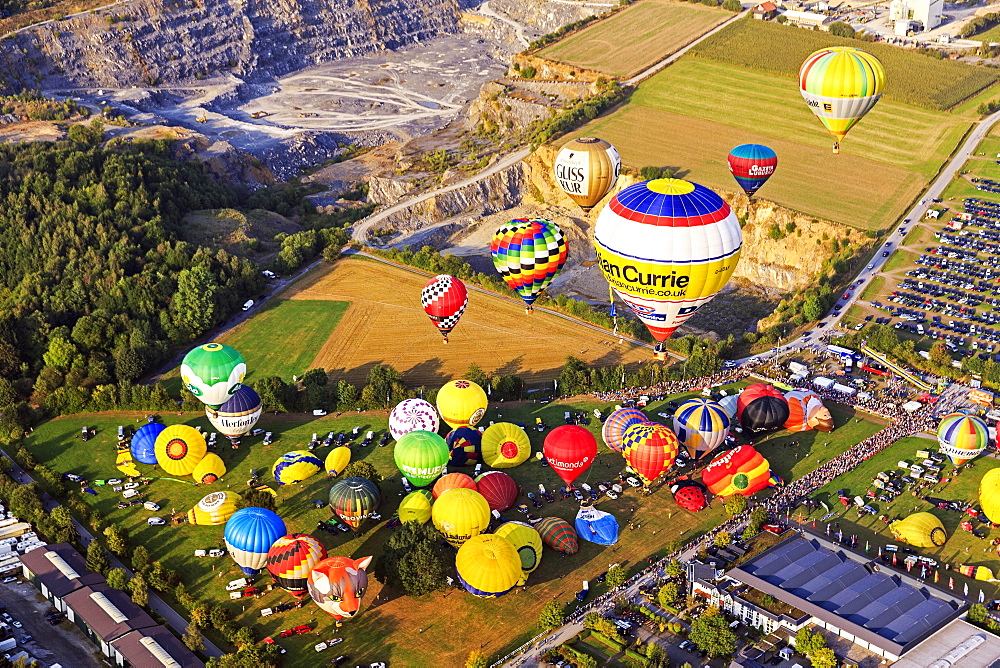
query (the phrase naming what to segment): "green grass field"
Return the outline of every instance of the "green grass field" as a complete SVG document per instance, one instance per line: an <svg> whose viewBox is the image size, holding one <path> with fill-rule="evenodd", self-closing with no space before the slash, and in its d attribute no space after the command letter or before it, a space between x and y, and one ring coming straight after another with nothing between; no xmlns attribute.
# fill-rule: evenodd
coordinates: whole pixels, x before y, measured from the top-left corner
<svg viewBox="0 0 1000 668"><path fill-rule="evenodd" d="M696 4L682 4L672 0L642 0L627 9L583 29L540 51L537 55L545 58L623 78L635 74L652 65L732 16L729 12Z"/></svg>
<svg viewBox="0 0 1000 668"><path fill-rule="evenodd" d="M361 616L344 624L341 634L334 630L333 620L311 606L266 618L259 617L259 610L290 598L278 589L257 600L230 602L223 585L241 574L229 558L194 559L193 550L222 546L222 527L179 526L149 527L144 520L154 512L116 509L119 496L107 487L98 487L99 496L81 495L107 519L128 529L133 544L146 544L154 558L177 570L190 591L204 600L229 607L239 623L255 627L261 638L298 624L318 623L317 633L281 641L289 649L285 666L316 666L311 645L338 634L346 639L335 653L349 653L354 661L382 660L398 666L459 665L469 650L479 646L492 657L504 654L536 633L535 622L542 605L549 600L571 601L582 580L590 580L614 561L638 571L647 556L664 553L669 541L692 539L724 519L719 501L697 515L678 508L665 487L645 498L630 490L617 501L601 500L599 507L617 516L622 527L619 543L610 549L583 542L579 555L562 559L546 548L540 569L532 575L527 590L492 600L478 599L455 589L414 600L385 590L373 580ZM141 490L164 508L159 514L185 511L213 489L243 489L251 468L266 469L262 480L269 481L271 463L284 452L306 446L314 432L321 435L360 426L362 431L386 429L386 413L353 413L317 419L307 415L265 415L257 425L280 434L280 440L266 448L252 438L239 450L219 449L230 471L219 484L197 487L188 480L163 477L150 467L139 467L157 480ZM142 420L138 414L99 414L58 418L38 426L26 444L42 463L60 472L73 472L90 480L120 476L114 465L115 426ZM854 422L853 411L833 406L837 429L831 434L778 432L757 445L784 479L793 478L879 429L873 421ZM329 509L314 509L311 499L326 499L331 482L317 475L300 485L278 488L279 509L290 531L314 532L317 521L331 517ZM486 419L531 423L538 415L551 427L561 424L564 410L608 409L608 403L580 401L572 403L493 405ZM364 527L364 535L317 533L332 554L359 557L379 553L390 532L381 524ZM391 448L354 448L355 457L371 462L388 479L382 483L383 502L380 511L386 521L393 515L402 493ZM526 491L541 483L554 490L561 484L550 469L533 460L509 471ZM602 446L596 462L581 480L593 483L614 478L622 466L622 457ZM575 502L561 500L536 512L573 519L577 510ZM202 414L164 415L165 423L182 422L211 429ZM98 429L98 437L85 444L74 438L84 423ZM670 411L663 402L649 406L646 413L653 419L670 422L657 413ZM530 431L533 447L539 450L544 435ZM507 518L522 517L512 510ZM589 427L599 435L596 422ZM636 530L625 527L630 519Z"/></svg>
<svg viewBox="0 0 1000 668"><path fill-rule="evenodd" d="M895 250L881 270L887 272L903 268L908 268L912 266L918 256L915 254L905 250Z"/></svg>

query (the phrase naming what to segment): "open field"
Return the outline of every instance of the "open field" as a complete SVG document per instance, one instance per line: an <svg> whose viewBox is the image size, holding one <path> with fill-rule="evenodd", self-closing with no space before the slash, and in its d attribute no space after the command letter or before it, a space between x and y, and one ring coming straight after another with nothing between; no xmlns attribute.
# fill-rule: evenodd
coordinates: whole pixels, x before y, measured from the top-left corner
<svg viewBox="0 0 1000 668"><path fill-rule="evenodd" d="M298 624L317 623L317 632L280 641L289 650L285 666L316 666L311 644L340 634L346 642L326 654L348 653L357 663L382 660L396 666L459 665L469 650L481 646L488 655L501 655L535 633L535 619L546 600L571 601L582 580L591 580L612 562L622 562L632 571L641 568L647 555L663 554L670 541L692 539L724 519L719 501L697 515L678 508L663 486L648 498L629 490L619 501L601 500L599 507L617 516L622 528L619 543L610 549L583 542L578 556L558 558L547 547L540 568L532 576L527 590L492 600L477 599L455 589L415 599L386 591L373 578L360 616L336 632L332 619L310 606L262 619L258 610L288 599L279 589L245 602L230 602L223 585L240 574L230 558L194 559L192 551L222 545L222 527L147 527L145 520L152 512L116 509L118 496L107 487L98 487L98 496L82 495L83 500L99 509L106 520L127 528L133 544L146 544L154 557L179 572L188 589L204 600L229 607L238 623L255 627L261 637ZM142 490L148 499L160 503L165 511L185 511L212 489L241 489L252 468L264 469L263 482L270 482L270 464L284 452L305 446L313 435L353 428L386 430L385 412L329 416L319 419L303 415L265 415L258 425L280 434L280 441L264 448L257 439L247 439L239 451L223 447L218 451L231 471L214 486L193 486L190 480L158 477ZM120 413L62 417L38 426L26 444L42 463L60 472L73 472L91 480L118 476L114 463L115 426L143 421L140 414ZM832 406L837 426L832 434L780 432L757 443L780 476L789 479L844 450L879 428L872 420L855 423L852 410ZM290 531L313 532L317 521L331 517L328 509L313 509L311 499L325 499L331 482L317 475L300 485L277 488L280 512ZM561 424L564 410L607 409L609 404L583 399L549 404L494 404L485 419L530 423L540 416L550 427ZM370 462L383 474L381 515L388 521L402 496L391 447L374 447L353 449L355 458ZM390 533L382 522L363 527L363 536L316 534L333 554L360 557L379 553ZM508 472L528 491L543 482L550 490L561 484L550 469L532 460ZM581 480L593 483L614 478L622 466L621 456L602 446L595 463ZM538 512L573 520L577 503L559 499ZM182 422L211 429L202 414L164 415L165 423ZM98 428L98 436L85 444L74 438L83 424ZM670 411L662 401L646 408L650 418L667 421L658 413ZM544 435L530 431L533 448L540 448ZM156 469L139 465L152 476L163 476ZM588 427L598 435L600 425L593 421ZM511 519L522 517L513 511L504 514ZM325 457L327 447L315 452ZM599 585L592 596L604 592ZM637 529L626 528L631 520Z"/></svg>
<svg viewBox="0 0 1000 668"><path fill-rule="evenodd" d="M614 336L581 327L578 323L541 312L525 314L522 302L471 291L468 307L446 346L420 306L419 294L428 276L360 258L346 258L310 274L296 286L291 301L351 301L351 306L324 344L315 346L311 367L321 367L353 382L363 382L372 364L389 363L402 373L407 386L439 384L462 374L473 360L487 371L521 375L528 382L548 381L557 376L569 354L600 366L650 361L650 349L618 341Z"/></svg>
<svg viewBox="0 0 1000 668"><path fill-rule="evenodd" d="M537 55L548 59L605 73L612 76L625 78L639 72L674 52L733 15L723 10L696 4L682 4L672 0L643 0L625 10L592 25L540 51Z"/></svg>
<svg viewBox="0 0 1000 668"><path fill-rule="evenodd" d="M910 269L919 255L905 250L896 250L890 257L881 270L885 272L890 272L902 268Z"/></svg>
<svg viewBox="0 0 1000 668"><path fill-rule="evenodd" d="M884 100L851 132L837 157L829 154L832 139L804 104L794 82L784 77L687 56L639 86L630 101L615 111L584 126L576 135L600 136L616 145L625 163L636 168L648 165L671 166L684 176L714 188L736 190L725 157L734 145L751 142L769 145L778 153L780 164L775 176L762 188L759 196L798 211L865 229L884 229L894 222L917 196L967 131L971 119L917 108ZM912 126L915 132L899 134L899 122ZM760 119L781 119L781 123L766 123Z"/></svg>

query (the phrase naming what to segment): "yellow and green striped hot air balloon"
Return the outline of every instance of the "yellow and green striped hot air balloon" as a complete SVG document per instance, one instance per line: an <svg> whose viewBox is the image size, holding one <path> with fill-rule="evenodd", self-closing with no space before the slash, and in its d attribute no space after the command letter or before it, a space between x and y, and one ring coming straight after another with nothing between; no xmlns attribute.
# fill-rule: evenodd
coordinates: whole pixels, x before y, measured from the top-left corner
<svg viewBox="0 0 1000 668"><path fill-rule="evenodd" d="M839 153L839 143L859 120L875 106L884 91L886 80L886 73L880 61L870 54L852 47L839 46L825 48L812 53L802 64L799 74L800 91L807 104L835 139L833 153Z"/></svg>

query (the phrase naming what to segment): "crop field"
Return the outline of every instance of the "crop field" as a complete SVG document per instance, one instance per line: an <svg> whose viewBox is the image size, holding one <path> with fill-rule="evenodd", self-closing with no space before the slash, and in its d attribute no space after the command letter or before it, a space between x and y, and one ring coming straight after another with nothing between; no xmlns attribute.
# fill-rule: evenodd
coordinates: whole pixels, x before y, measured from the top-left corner
<svg viewBox="0 0 1000 668"><path fill-rule="evenodd" d="M639 86L629 101L613 112L584 125L575 135L601 137L615 144L627 165L638 168L648 165L670 166L683 176L713 188L736 191L725 157L733 146L750 142L770 145L779 155L779 166L773 178L762 188L758 196L794 210L864 229L884 229L894 223L943 163L969 127L972 119L882 100L848 136L838 157L830 154L833 139L803 103L794 81L776 74L754 71L727 64L686 56ZM899 132L902 123L914 131Z"/></svg>
<svg viewBox="0 0 1000 668"><path fill-rule="evenodd" d="M302 667L318 665L311 645L338 635L346 642L318 657L323 660L345 652L358 664L379 660L395 666L460 665L470 649L480 647L490 656L500 656L533 635L539 611L547 600L571 601L582 580L591 580L615 561L633 571L641 569L647 556L664 554L670 541L691 539L716 525L725 516L718 500L697 515L678 508L664 487L645 497L630 489L618 500L603 499L597 506L617 516L621 527L620 541L613 548L582 542L579 554L561 559L546 547L540 568L530 578L527 589L493 600L478 599L454 588L416 599L388 590L371 577L361 614L337 630L332 619L311 605L262 619L258 610L291 599L281 590L268 591L260 598L231 602L223 586L241 574L229 557L195 559L193 550L222 547L222 527L180 526L149 527L144 520L155 513L116 508L119 496L108 487L96 487L99 496L81 495L84 501L98 508L105 520L126 527L133 545L146 544L153 558L178 571L188 590L205 601L229 607L238 623L254 627L260 638L300 624L315 625L315 632L279 641L288 649L285 666ZM264 470L262 481L275 487L269 473L273 461L286 451L306 447L313 433L348 431L355 426L380 432L386 430L386 412L367 412L316 418L302 414L262 416L259 426L275 432L280 439L266 448L258 439L247 439L238 451L222 445L217 451L230 469L221 482L208 486L194 486L189 479L168 478L156 469L139 465L154 481L141 489L146 498L161 504L160 515L185 511L213 489L242 490L252 468ZM383 474L381 522L369 522L361 536L315 532L316 523L331 516L329 509L314 509L312 499L326 499L331 482L320 474L296 486L277 487L279 510L289 531L314 532L332 554L356 557L379 554L391 531L383 525L393 514L403 493L392 456L393 446L361 448L354 444L353 457L373 464ZM61 417L38 426L25 444L42 463L59 472L72 472L91 480L120 476L114 465L115 426L145 421L137 413L107 413ZM837 426L832 434L780 432L757 443L778 474L788 480L844 450L880 428L874 421L857 418L849 408L831 406ZM550 428L562 423L563 411L608 410L609 404L581 398L570 402L493 404L484 421L503 420L532 424L540 416ZM508 471L527 492L542 483L552 490L561 484L550 469L533 460ZM615 478L623 465L622 457L601 445L598 458L582 479L594 483ZM577 503L560 499L535 513L574 519ZM167 424L182 422L211 430L202 413L162 416ZM99 435L85 444L75 438L83 424L97 429ZM646 408L650 419L668 421L660 413L669 411L664 401ZM545 434L529 431L534 450L540 448ZM593 419L589 427L599 438L599 424ZM513 509L504 515L511 520L522 517ZM270 578L263 573L256 582L266 585ZM604 593L603 585L595 586L592 596ZM329 448L320 447L315 453L324 458Z"/></svg>
<svg viewBox="0 0 1000 668"><path fill-rule="evenodd" d="M649 361L653 355L647 347L623 343L609 333L586 329L576 322L538 311L526 315L521 301L470 291L468 307L446 346L420 306L420 291L429 276L361 258L344 258L329 268L312 273L299 283L290 301L316 302L345 301L352 303L336 329L330 328L327 339L314 347L311 367L320 367L353 382L363 382L372 364L389 363L402 373L408 386L439 384L462 374L473 361L488 371L521 375L528 382L548 381L557 376L569 354L601 366Z"/></svg>
<svg viewBox="0 0 1000 668"><path fill-rule="evenodd" d="M605 73L612 76L626 78L652 65L706 32L733 15L722 10L696 4L681 4L673 0L643 0L625 10L592 25L540 51L537 55L548 59Z"/></svg>
<svg viewBox="0 0 1000 668"><path fill-rule="evenodd" d="M880 43L870 43L833 36L826 32L789 27L774 22L756 21L748 17L729 26L692 48L691 53L709 59L728 63L751 70L774 73L795 79L803 60L812 52L828 46L839 45L855 46L873 54L883 63L887 76L885 97L890 100L940 111L948 110L1000 80L1000 74L990 69L970 66L947 60L940 60L911 51Z"/></svg>

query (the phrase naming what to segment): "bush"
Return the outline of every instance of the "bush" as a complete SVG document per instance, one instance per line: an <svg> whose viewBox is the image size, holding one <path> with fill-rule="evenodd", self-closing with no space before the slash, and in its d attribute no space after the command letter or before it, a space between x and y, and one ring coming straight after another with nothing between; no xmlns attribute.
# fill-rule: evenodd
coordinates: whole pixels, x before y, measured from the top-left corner
<svg viewBox="0 0 1000 668"><path fill-rule="evenodd" d="M844 22L840 21L837 21L830 24L829 29L829 33L838 37L853 38L855 35L855 31L851 26Z"/></svg>
<svg viewBox="0 0 1000 668"><path fill-rule="evenodd" d="M735 13L739 13L743 9L742 4L739 0L725 0L722 6L724 10L730 11Z"/></svg>

